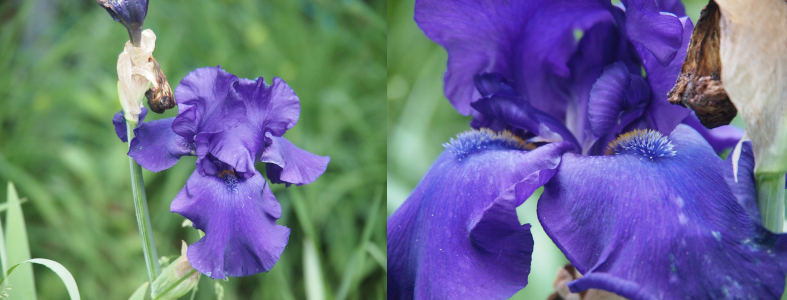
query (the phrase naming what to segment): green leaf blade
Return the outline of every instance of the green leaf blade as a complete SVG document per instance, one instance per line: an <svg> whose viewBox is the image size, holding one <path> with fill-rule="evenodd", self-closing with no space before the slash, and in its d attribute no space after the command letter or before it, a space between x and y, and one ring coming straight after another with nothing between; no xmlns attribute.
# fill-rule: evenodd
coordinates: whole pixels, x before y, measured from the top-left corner
<svg viewBox="0 0 787 300"><path fill-rule="evenodd" d="M6 261L10 264L20 264L31 259L30 251L25 223L20 201L14 185L9 181L7 202L9 205L6 214ZM32 265L28 264L20 265L13 279L8 280L8 284L13 288L11 293L15 299L25 300L29 299L32 300L37 299ZM8 273L12 269L8 267Z"/></svg>
<svg viewBox="0 0 787 300"><path fill-rule="evenodd" d="M147 289L149 284L147 281L141 285L129 298L128 300L144 300L147 293Z"/></svg>

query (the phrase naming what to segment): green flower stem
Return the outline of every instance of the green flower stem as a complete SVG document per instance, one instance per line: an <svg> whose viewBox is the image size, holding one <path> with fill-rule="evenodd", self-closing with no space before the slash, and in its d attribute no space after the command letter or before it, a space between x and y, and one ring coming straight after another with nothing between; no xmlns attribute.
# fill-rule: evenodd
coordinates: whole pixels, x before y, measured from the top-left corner
<svg viewBox="0 0 787 300"><path fill-rule="evenodd" d="M763 225L769 230L775 233L782 233L784 225L785 201L785 172L775 173L760 173L755 171L756 186L758 194L758 204L761 216L763 221Z"/></svg>
<svg viewBox="0 0 787 300"><path fill-rule="evenodd" d="M131 174L131 179L133 195L137 220L142 240L143 251L150 283L154 282L161 270L157 258L158 257L153 238L152 227L150 221L143 179L141 166L135 162L133 158L129 156L129 162ZM127 134L129 147L131 140L134 136L133 128L136 128L137 123L132 121L127 120Z"/></svg>

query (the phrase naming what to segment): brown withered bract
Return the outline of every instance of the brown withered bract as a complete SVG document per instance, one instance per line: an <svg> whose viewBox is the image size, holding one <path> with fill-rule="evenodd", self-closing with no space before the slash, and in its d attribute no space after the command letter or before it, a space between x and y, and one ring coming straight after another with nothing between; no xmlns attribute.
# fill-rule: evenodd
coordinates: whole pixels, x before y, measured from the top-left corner
<svg viewBox="0 0 787 300"><path fill-rule="evenodd" d="M714 1L710 0L708 4L702 11L696 26L693 31L685 60L680 74L675 85L668 94L669 103L683 105L693 110L703 125L708 128L712 128L729 124L737 114L737 110L729 99L721 81L721 63L719 51L720 29L719 22L721 17L719 7Z"/></svg>
<svg viewBox="0 0 787 300"><path fill-rule="evenodd" d="M160 114L166 110L174 107L176 104L172 91L165 76L162 71L157 61L151 57L150 60L155 64L156 78L156 82L153 83L152 87L145 92L149 108L153 111Z"/></svg>

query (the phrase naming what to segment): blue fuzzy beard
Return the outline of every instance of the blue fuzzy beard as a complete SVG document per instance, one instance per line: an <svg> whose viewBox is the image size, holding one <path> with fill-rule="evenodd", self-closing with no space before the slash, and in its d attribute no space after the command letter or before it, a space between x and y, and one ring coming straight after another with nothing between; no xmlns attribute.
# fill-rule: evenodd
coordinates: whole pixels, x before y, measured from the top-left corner
<svg viewBox="0 0 787 300"><path fill-rule="evenodd" d="M473 130L464 132L457 135L456 139L451 139L449 143L444 143L443 146L454 154L460 160L467 156L480 151L490 149L505 149L526 151L535 149L534 145L528 143L517 136L507 131L497 133L485 128L478 130Z"/></svg>
<svg viewBox="0 0 787 300"><path fill-rule="evenodd" d="M657 131L649 129L644 130L634 130L621 135L614 141L610 143L606 151L606 155L632 154L639 155L652 161L656 158L663 157L670 157L675 155L674 146L671 142L668 137L663 135Z"/></svg>

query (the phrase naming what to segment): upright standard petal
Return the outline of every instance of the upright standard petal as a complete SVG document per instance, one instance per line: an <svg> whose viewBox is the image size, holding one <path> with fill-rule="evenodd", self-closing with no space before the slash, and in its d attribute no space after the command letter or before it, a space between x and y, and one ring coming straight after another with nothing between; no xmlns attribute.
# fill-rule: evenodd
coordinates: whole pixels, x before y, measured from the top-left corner
<svg viewBox="0 0 787 300"><path fill-rule="evenodd" d="M272 140L267 136L280 137L297 123L300 111L299 99L291 88L279 78L275 78L269 87L261 77L254 80L240 79L233 83L227 97L234 103L243 103L245 107L245 120L237 126L220 132L199 133L196 138L198 161L200 166L208 153L220 160L232 166L241 176L248 177L254 174L254 163L261 157ZM200 167L204 175L216 175L205 173L206 168ZM316 179L320 172L311 179Z"/></svg>
<svg viewBox="0 0 787 300"><path fill-rule="evenodd" d="M261 136L268 132L276 136L282 136L285 132L293 127L297 123L300 112L300 100L290 86L280 78L274 77L271 85L267 85L267 83L260 77L255 80L241 79L232 86L236 96L244 100L247 107L247 115L251 123L259 129Z"/></svg>
<svg viewBox="0 0 787 300"><path fill-rule="evenodd" d="M231 86L239 79L234 75L227 72L217 66L196 69L183 78L175 91L175 96L178 102L178 115L173 123L173 130L192 143L198 133L211 133L220 132L237 126L246 120L246 108L244 102L236 97L231 97Z"/></svg>
<svg viewBox="0 0 787 300"><path fill-rule="evenodd" d="M658 60L652 53L642 47L635 46L643 67L646 73L646 78L651 90L652 99L649 103L645 111L646 124L648 128L656 129L663 134L669 134L684 119L692 113L689 109L678 105L673 105L668 102L667 95L674 85L679 76L682 65L686 55L693 27L692 21L687 18L681 18L683 29L683 37L681 45L674 58L668 65L664 66Z"/></svg>
<svg viewBox="0 0 787 300"><path fill-rule="evenodd" d="M481 97L473 84L473 77L482 73L498 73L509 79L518 94L538 109L558 119L564 119L568 99L563 90L555 87L571 75L567 64L576 47L575 30L587 30L601 22L613 23L614 19L605 5L598 1L497 1L475 0L452 1L438 0L420 0L416 2L415 19L419 26L429 38L446 48L449 57L445 79L445 94L459 112L468 116L472 111L470 103Z"/></svg>
<svg viewBox="0 0 787 300"><path fill-rule="evenodd" d="M683 25L676 15L669 13L663 13L659 12L659 8L653 0L629 0L623 2L626 8L626 20L625 24L626 32L631 41L643 46L651 52L662 66L667 66L675 57L683 42Z"/></svg>
<svg viewBox="0 0 787 300"><path fill-rule="evenodd" d="M290 231L287 227L275 224L277 219L281 217L281 208L261 174L246 178L238 177L225 165L219 176L204 176L195 170L184 187L172 202L171 211L182 215L192 221L195 228L205 231L205 236L188 248L187 259L195 269L213 279L224 279L228 276L236 277L246 276L269 271L278 260L288 241Z"/></svg>
<svg viewBox="0 0 787 300"><path fill-rule="evenodd" d="M449 144L408 199L388 220L388 297L392 299L501 299L509 297L525 286L529 272L533 242L529 224L520 225L514 209L527 199L531 193L551 177L560 160L560 154L574 147L568 142L549 144L536 149L508 132L497 134L487 130L462 133Z"/></svg>
<svg viewBox="0 0 787 300"><path fill-rule="evenodd" d="M737 299L741 298L776 299L783 294L787 269L787 237L770 233L754 222L738 202L725 181L723 163L703 138L688 126L680 125L668 138L655 131L638 131L624 135L609 147L612 156L590 157L565 154L556 175L546 185L538 206L538 216L545 230L575 267L586 276L568 284L573 293L592 288L607 290L630 299L675 299L692 298Z"/></svg>

